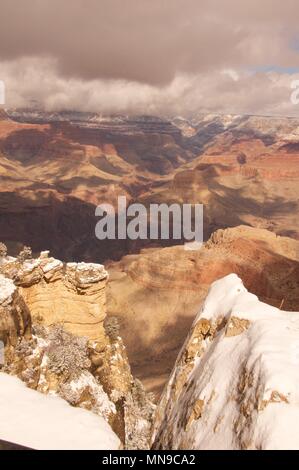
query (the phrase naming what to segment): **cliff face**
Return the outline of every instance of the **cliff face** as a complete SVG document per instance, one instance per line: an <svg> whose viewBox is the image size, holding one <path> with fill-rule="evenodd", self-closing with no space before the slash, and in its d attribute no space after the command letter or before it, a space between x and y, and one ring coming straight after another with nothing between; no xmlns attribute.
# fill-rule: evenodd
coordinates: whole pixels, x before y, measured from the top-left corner
<svg viewBox="0 0 299 470"><path fill-rule="evenodd" d="M31 332L31 318L29 310L18 290L12 280L8 279L0 274L0 340L7 346L12 345L12 346L16 345L20 336L30 336Z"/></svg>
<svg viewBox="0 0 299 470"><path fill-rule="evenodd" d="M178 358L157 410L153 440L153 448L159 449L297 449L299 444L298 432L299 406L298 382L299 312L287 312L260 302L256 296L248 292L240 279L235 274L231 274L213 283Z"/></svg>
<svg viewBox="0 0 299 470"><path fill-rule="evenodd" d="M46 257L48 253L43 253L41 258L26 262L17 273L16 282L20 287L20 291L30 309L32 317L47 326L59 323L64 325L64 329L80 336L85 336L90 340L105 344L107 339L105 333L103 323L106 315L105 308L105 290L108 274L102 265L87 263L68 263L64 265L61 261Z"/></svg>
<svg viewBox="0 0 299 470"><path fill-rule="evenodd" d="M206 296L211 283L231 273L236 273L243 281L247 289L258 296L263 301L276 307L283 305L283 309L297 311L299 307L299 241L286 237L280 237L267 230L243 226L215 231L207 243L198 251L187 251L180 247L161 248L144 251L138 255L125 256L121 262L109 265L109 275L107 305L108 312L120 318L123 325L122 332L134 374L141 378L150 391L161 392L167 380L180 349L189 331L199 306Z"/></svg>
<svg viewBox="0 0 299 470"><path fill-rule="evenodd" d="M147 448L150 423L153 406L144 391L140 383L133 378L128 361L125 348L118 332L118 327L106 317L106 286L108 274L102 265L87 263L64 263L48 256L48 252L42 252L39 258L22 261L14 258L6 257L1 261L0 274L0 339L5 343L5 364L3 370L22 379L31 388L42 392L59 395L73 405L88 409L105 418L120 438L125 447L136 446L133 442L136 437L135 428L142 424L143 433L139 435L139 446Z"/></svg>

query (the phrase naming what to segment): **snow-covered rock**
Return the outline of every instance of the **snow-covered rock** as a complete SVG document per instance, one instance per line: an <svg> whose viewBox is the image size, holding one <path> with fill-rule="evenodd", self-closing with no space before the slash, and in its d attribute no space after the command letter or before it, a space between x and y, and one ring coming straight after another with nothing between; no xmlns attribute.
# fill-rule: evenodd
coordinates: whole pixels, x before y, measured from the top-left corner
<svg viewBox="0 0 299 470"><path fill-rule="evenodd" d="M39 450L80 449L120 449L120 441L109 425L103 418L83 409L72 407L65 401L56 396L42 394L28 388L18 379L0 372L0 439Z"/></svg>
<svg viewBox="0 0 299 470"><path fill-rule="evenodd" d="M27 307L25 303L13 281L0 274L0 341L4 343L4 345L16 345L19 336L29 335L31 328L31 318Z"/></svg>
<svg viewBox="0 0 299 470"><path fill-rule="evenodd" d="M214 282L178 358L170 379L157 410L153 440L155 448L172 449L299 449L299 312L287 312L260 302L257 297L246 290L240 278L233 273L222 279Z"/></svg>
<svg viewBox="0 0 299 470"><path fill-rule="evenodd" d="M46 394L58 396L74 406L93 412L109 423L125 447L130 448L136 443L135 436L142 436L137 443L148 449L153 406L143 387L135 394L135 380L132 375L125 347L119 334L113 334L106 313L106 288L108 274L103 265L92 263L65 263L49 256L49 252L45 251L36 259L28 259L21 261L15 258L6 257L0 267L0 340L4 347L0 360L5 372L20 378L33 390Z"/></svg>
<svg viewBox="0 0 299 470"><path fill-rule="evenodd" d="M16 286L14 284L12 280L6 278L2 275L0 273L0 305L7 305L11 303L12 301L13 294L14 294L16 290Z"/></svg>

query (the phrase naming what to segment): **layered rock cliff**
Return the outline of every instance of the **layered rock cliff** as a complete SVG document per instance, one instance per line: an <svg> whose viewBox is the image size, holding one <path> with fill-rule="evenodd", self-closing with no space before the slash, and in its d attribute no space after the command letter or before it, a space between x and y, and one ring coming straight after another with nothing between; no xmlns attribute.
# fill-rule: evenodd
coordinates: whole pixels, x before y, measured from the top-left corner
<svg viewBox="0 0 299 470"><path fill-rule="evenodd" d="M178 358L157 410L153 438L153 448L158 449L296 449L299 445L298 423L299 417L298 371L299 357L299 312L287 312L260 302L256 296L248 292L239 277L231 274L213 283Z"/></svg>
<svg viewBox="0 0 299 470"><path fill-rule="evenodd" d="M110 259L118 260L125 254L139 252L142 247L152 246L152 241L120 240L105 242L97 240L94 234L95 219L94 214L96 205L106 202L117 206L117 196L126 195L128 202L149 203L205 203L205 238L217 229L244 224L269 228L277 234L299 238L298 220L298 120L248 116L199 116L190 122L180 119L169 121L147 117L127 118L121 116L105 119L100 115L85 113L46 113L27 110L11 112L0 119L0 236L16 254L20 244L26 243L32 247L35 253L49 248L60 259L105 262ZM245 156L244 165L239 163L240 154ZM170 241L160 240L159 244L168 245Z"/></svg>
<svg viewBox="0 0 299 470"><path fill-rule="evenodd" d="M2 370L20 378L31 388L41 392L58 395L73 405L88 409L105 418L117 434L126 448L136 447L147 448L151 417L154 407L138 381L133 378L128 361L125 348L119 333L116 319L106 317L106 286L108 274L102 265L87 263L64 263L49 256L48 252L42 252L38 259L22 259L5 256L1 258L0 273L0 338L5 346L5 362ZM135 432L138 427L139 433Z"/></svg>

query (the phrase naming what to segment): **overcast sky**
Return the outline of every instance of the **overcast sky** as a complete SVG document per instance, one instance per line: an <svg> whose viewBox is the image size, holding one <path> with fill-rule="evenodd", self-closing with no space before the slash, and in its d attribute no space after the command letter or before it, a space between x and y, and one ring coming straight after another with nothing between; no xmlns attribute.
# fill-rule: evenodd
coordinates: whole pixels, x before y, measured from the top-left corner
<svg viewBox="0 0 299 470"><path fill-rule="evenodd" d="M72 109L119 113L175 114L188 115L201 112L242 113L299 115L299 105L295 106L290 100L292 80L299 79L299 2L295 0L67 0L0 0L0 79L6 82L6 107L29 106L34 100L48 110Z"/></svg>

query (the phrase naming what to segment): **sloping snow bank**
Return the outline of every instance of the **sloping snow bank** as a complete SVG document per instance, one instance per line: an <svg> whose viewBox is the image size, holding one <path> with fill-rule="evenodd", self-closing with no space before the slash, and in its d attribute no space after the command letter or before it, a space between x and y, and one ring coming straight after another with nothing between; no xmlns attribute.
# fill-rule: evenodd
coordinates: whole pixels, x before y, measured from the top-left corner
<svg viewBox="0 0 299 470"><path fill-rule="evenodd" d="M78 449L98 450L103 449L120 449L120 442L118 438L104 419L86 410L72 407L60 397L42 394L28 388L19 379L0 372L0 439L4 440L39 450Z"/></svg>
<svg viewBox="0 0 299 470"><path fill-rule="evenodd" d="M234 273L212 284L208 295L179 356L157 411L154 438L155 448L192 449L299 449L299 312L285 312L259 301L257 297L247 291L242 282Z"/></svg>

